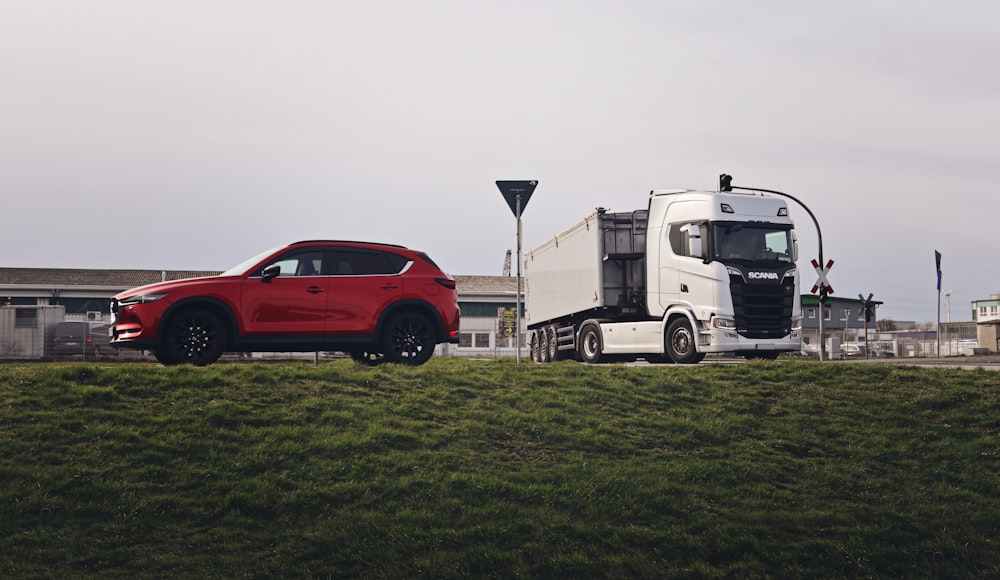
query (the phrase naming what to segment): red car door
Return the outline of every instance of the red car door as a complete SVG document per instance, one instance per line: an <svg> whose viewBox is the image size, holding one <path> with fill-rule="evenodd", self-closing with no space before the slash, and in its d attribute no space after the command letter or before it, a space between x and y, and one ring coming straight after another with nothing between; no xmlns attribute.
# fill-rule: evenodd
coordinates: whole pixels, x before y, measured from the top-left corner
<svg viewBox="0 0 1000 580"><path fill-rule="evenodd" d="M403 282L399 274L407 261L397 255L367 250L341 248L334 251L330 257L330 273L327 303L326 334L331 335L374 334L379 315L388 306L403 295Z"/></svg>
<svg viewBox="0 0 1000 580"><path fill-rule="evenodd" d="M242 325L246 336L257 336L273 334L292 335L322 335L324 331L328 296L329 277L322 275L323 249L312 248L295 250L276 259L269 266L278 266L281 274L269 279L257 273L244 280L241 295L241 307Z"/></svg>

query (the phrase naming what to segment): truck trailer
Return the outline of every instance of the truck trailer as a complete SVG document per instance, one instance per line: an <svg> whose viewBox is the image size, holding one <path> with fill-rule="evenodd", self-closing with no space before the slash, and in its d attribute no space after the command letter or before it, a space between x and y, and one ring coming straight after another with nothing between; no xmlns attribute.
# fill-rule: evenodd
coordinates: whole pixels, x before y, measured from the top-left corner
<svg viewBox="0 0 1000 580"><path fill-rule="evenodd" d="M652 190L646 209L616 213L600 207L576 224L524 254L526 320L531 360L540 363L572 357L587 363L644 358L652 362L699 363L708 353L725 353L751 358L775 359L782 352L800 352L802 335L796 236L784 198L769 195L726 191Z"/></svg>

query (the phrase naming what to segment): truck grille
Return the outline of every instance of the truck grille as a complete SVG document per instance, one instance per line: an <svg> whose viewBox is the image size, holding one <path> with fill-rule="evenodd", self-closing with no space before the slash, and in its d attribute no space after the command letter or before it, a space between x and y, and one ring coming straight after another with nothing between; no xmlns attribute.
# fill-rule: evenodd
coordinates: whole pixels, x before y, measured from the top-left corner
<svg viewBox="0 0 1000 580"><path fill-rule="evenodd" d="M788 277L779 284L773 283L747 283L742 276L731 275L730 280L736 327L739 335L746 338L759 339L773 339L785 337L791 333L793 307L795 296L794 278Z"/></svg>

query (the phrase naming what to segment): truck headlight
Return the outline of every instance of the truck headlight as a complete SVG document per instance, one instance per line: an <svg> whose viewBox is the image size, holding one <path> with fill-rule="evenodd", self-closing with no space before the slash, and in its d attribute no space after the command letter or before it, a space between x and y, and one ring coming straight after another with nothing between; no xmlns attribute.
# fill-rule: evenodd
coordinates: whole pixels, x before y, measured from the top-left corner
<svg viewBox="0 0 1000 580"><path fill-rule="evenodd" d="M730 318L726 318L715 316L712 320L712 324L713 328L732 330L736 328L734 320Z"/></svg>

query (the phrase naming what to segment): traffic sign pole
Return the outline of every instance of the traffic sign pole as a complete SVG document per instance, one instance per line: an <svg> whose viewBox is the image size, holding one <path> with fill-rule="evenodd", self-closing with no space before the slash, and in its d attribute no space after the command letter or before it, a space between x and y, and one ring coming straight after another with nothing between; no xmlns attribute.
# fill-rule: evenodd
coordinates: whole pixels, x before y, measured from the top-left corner
<svg viewBox="0 0 1000 580"><path fill-rule="evenodd" d="M521 215L538 183L537 179L526 181L495 181L498 188L510 207L516 219L517 273L516 319L516 362L520 365L522 346L522 276L521 272L522 264L522 226Z"/></svg>
<svg viewBox="0 0 1000 580"><path fill-rule="evenodd" d="M735 189L764 192L784 196L796 202L808 213L815 225L817 232L819 263L823 264L823 244L821 228L817 219L811 210L805 204L795 197L789 194L775 190L751 187L744 187L731 184L732 177L724 174L720 178L720 190L729 191ZM820 302L819 333L820 344L819 353L820 361L824 360L824 328L823 321L825 312L822 300Z"/></svg>
<svg viewBox="0 0 1000 580"><path fill-rule="evenodd" d="M521 194L517 194L516 199L516 208L515 213L517 228L517 250L516 254L517 264L516 272L517 282L516 311L517 315L516 350L516 363L520 364L521 360L522 342L521 313L522 311L522 274L521 270L522 254L522 223L521 219L522 203Z"/></svg>

